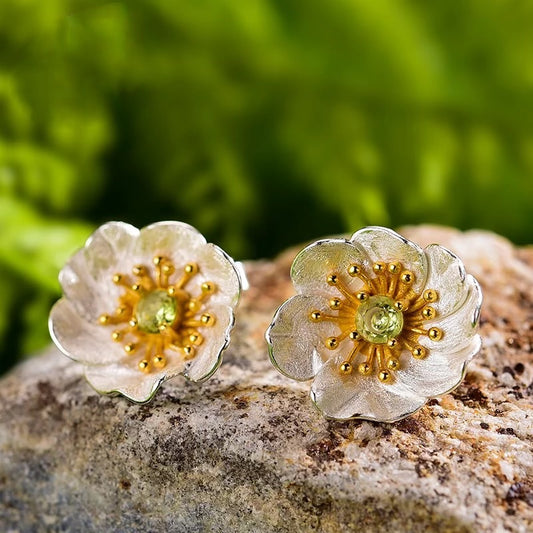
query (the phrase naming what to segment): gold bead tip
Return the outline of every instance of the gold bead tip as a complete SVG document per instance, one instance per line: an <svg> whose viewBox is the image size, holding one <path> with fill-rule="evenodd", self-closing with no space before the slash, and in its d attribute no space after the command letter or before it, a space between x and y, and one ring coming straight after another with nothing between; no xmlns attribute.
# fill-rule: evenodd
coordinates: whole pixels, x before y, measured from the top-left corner
<svg viewBox="0 0 533 533"><path fill-rule="evenodd" d="M392 371L395 371L399 369L400 365L400 363L398 359L396 358L390 358L387 362L387 368Z"/></svg>
<svg viewBox="0 0 533 533"><path fill-rule="evenodd" d="M98 317L98 323L102 325L104 325L108 324L110 320L110 316L107 314L103 314Z"/></svg>
<svg viewBox="0 0 533 533"><path fill-rule="evenodd" d="M340 366L339 369L341 373L346 375L351 373L353 369L352 365L348 361L344 361Z"/></svg>
<svg viewBox="0 0 533 533"><path fill-rule="evenodd" d="M338 276L335 274L332 274L328 275L326 280L329 285L334 285L338 283Z"/></svg>
<svg viewBox="0 0 533 533"><path fill-rule="evenodd" d="M153 366L157 368L162 368L166 366L166 359L164 355L162 354L158 354L153 356L152 361Z"/></svg>
<svg viewBox="0 0 533 533"><path fill-rule="evenodd" d="M378 274L384 272L386 267L385 263L381 262L377 262L373 264L373 271Z"/></svg>
<svg viewBox="0 0 533 533"><path fill-rule="evenodd" d="M122 282L123 276L120 274L115 274L112 279L113 283L118 284Z"/></svg>
<svg viewBox="0 0 533 533"><path fill-rule="evenodd" d="M195 312L199 310L201 306L197 300L191 299L188 304L188 308L190 311Z"/></svg>
<svg viewBox="0 0 533 533"><path fill-rule="evenodd" d="M360 335L357 331L353 331L349 333L349 337L350 339L355 341L360 339Z"/></svg>
<svg viewBox="0 0 533 533"><path fill-rule="evenodd" d="M161 269L162 273L166 276L169 276L174 273L175 269L173 265L171 264L164 264Z"/></svg>
<svg viewBox="0 0 533 533"><path fill-rule="evenodd" d="M327 338L325 343L326 347L332 350L336 349L338 346L338 339L335 337L330 337L328 338Z"/></svg>
<svg viewBox="0 0 533 533"><path fill-rule="evenodd" d="M147 373L151 370L150 369L149 361L145 360L141 360L138 364L138 368L142 371L146 373Z"/></svg>
<svg viewBox="0 0 533 533"><path fill-rule="evenodd" d="M134 284L131 286L131 290L135 292L139 292L141 289L141 285L139 284Z"/></svg>
<svg viewBox="0 0 533 533"><path fill-rule="evenodd" d="M132 329L133 328L137 327L137 323L138 324L136 319L132 319L129 321L129 325Z"/></svg>
<svg viewBox="0 0 533 533"><path fill-rule="evenodd" d="M409 305L409 301L407 300L400 300L396 302L395 302L394 306L400 311L402 311L402 312L407 310Z"/></svg>
<svg viewBox="0 0 533 533"><path fill-rule="evenodd" d="M129 343L124 346L124 351L129 354L133 353L136 349L136 345L133 343Z"/></svg>
<svg viewBox="0 0 533 533"><path fill-rule="evenodd" d="M388 341L387 344L390 348L396 348L398 344L398 340L394 338Z"/></svg>
<svg viewBox="0 0 533 533"><path fill-rule="evenodd" d="M358 300L362 302L367 300L369 296L367 292L362 291L357 293L356 294L357 301Z"/></svg>
<svg viewBox="0 0 533 533"><path fill-rule="evenodd" d="M423 298L426 302L430 303L435 302L438 300L438 292L432 289L426 289L423 294Z"/></svg>
<svg viewBox="0 0 533 533"><path fill-rule="evenodd" d="M412 353L413 357L417 359L422 359L426 357L427 353L427 350L422 346L418 345L413 348Z"/></svg>
<svg viewBox="0 0 533 533"><path fill-rule="evenodd" d="M189 345L187 345L182 348L182 349L185 355L185 358L188 359L192 359L194 356L196 352L194 347Z"/></svg>
<svg viewBox="0 0 533 533"><path fill-rule="evenodd" d="M167 290L167 294L170 296L175 296L176 292L176 291L175 287L169 287Z"/></svg>
<svg viewBox="0 0 533 533"><path fill-rule="evenodd" d="M358 372L362 375L368 375L372 373L372 367L369 363L365 362L362 363L358 365Z"/></svg>
<svg viewBox="0 0 533 533"><path fill-rule="evenodd" d="M361 266L356 264L353 264L349 266L347 270L349 275L353 277L357 276L358 275L362 272L362 268Z"/></svg>
<svg viewBox="0 0 533 533"><path fill-rule="evenodd" d="M393 262L388 265L388 270L391 274L395 274L400 271L401 267L401 264L397 262Z"/></svg>
<svg viewBox="0 0 533 533"><path fill-rule="evenodd" d="M320 321L321 319L321 315L320 311L312 311L309 316L310 316L311 321L316 322Z"/></svg>
<svg viewBox="0 0 533 533"><path fill-rule="evenodd" d="M436 316L436 312L434 308L430 306L427 306L423 308L422 313L421 313L424 319L430 320L435 318Z"/></svg>
<svg viewBox="0 0 533 533"><path fill-rule="evenodd" d="M133 267L132 271L135 276L139 276L140 277L146 275L146 268L142 265L137 265Z"/></svg>
<svg viewBox="0 0 533 533"><path fill-rule="evenodd" d="M123 336L122 332L117 330L112 333L112 340L116 342L119 342L123 337Z"/></svg>
<svg viewBox="0 0 533 533"><path fill-rule="evenodd" d="M155 256L153 259L153 264L156 266L160 265L163 261L165 259L161 256Z"/></svg>
<svg viewBox="0 0 533 533"><path fill-rule="evenodd" d="M189 342L194 345L199 345L203 342L203 338L200 334L196 333L192 333L194 334L189 335Z"/></svg>
<svg viewBox="0 0 533 533"><path fill-rule="evenodd" d="M334 310L338 309L341 307L342 303L340 299L338 298L333 298L329 300L329 307Z"/></svg>
<svg viewBox="0 0 533 533"><path fill-rule="evenodd" d="M390 383L392 380L392 374L388 371L384 370L381 370L378 375L378 379L383 383Z"/></svg>
<svg viewBox="0 0 533 533"><path fill-rule="evenodd" d="M443 335L443 331L438 328L434 327L429 329L428 333L428 337L434 341L438 341L442 339Z"/></svg>
<svg viewBox="0 0 533 533"><path fill-rule="evenodd" d="M184 268L185 273L190 275L193 274L197 273L199 270L199 266L194 263L188 263Z"/></svg>
<svg viewBox="0 0 533 533"><path fill-rule="evenodd" d="M401 275L400 280L401 278L402 283L407 284L412 284L414 281L414 276L412 272L408 271L404 271Z"/></svg>
<svg viewBox="0 0 533 533"><path fill-rule="evenodd" d="M214 292L215 292L215 284L211 282L204 282L203 284L202 282L201 289L202 293L206 294L210 294Z"/></svg>
<svg viewBox="0 0 533 533"><path fill-rule="evenodd" d="M200 319L202 323L203 324L207 326L211 326L214 324L215 320L214 316L208 313L203 313Z"/></svg>

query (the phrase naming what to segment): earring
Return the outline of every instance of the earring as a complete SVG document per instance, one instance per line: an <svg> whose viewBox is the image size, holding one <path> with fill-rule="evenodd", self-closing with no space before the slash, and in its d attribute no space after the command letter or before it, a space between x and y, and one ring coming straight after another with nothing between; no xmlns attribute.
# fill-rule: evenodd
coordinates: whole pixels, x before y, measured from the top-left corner
<svg viewBox="0 0 533 533"><path fill-rule="evenodd" d="M140 230L123 222L109 222L96 230L86 243L65 265L58 276L64 295L51 309L49 327L53 341L65 355L83 364L86 380L100 393L120 393L136 403L149 402L162 382L179 374L194 382L200 382L210 378L220 365L223 350L228 346L234 321L234 309L247 282L242 266L234 261L220 248L210 243L193 227L181 222L158 222Z"/></svg>
<svg viewBox="0 0 533 533"><path fill-rule="evenodd" d="M480 286L471 275L467 275L461 261L447 249L435 244L423 249L388 228L368 227L357 232L349 239L327 239L313 243L298 254L291 268L291 278L298 294L287 301L278 309L266 334L272 364L283 374L298 381L313 379L310 396L318 409L328 418L341 419L358 418L386 422L397 421L417 411L431 398L448 392L458 386L465 374L467 364L480 349L481 341L477 332L482 298Z"/></svg>

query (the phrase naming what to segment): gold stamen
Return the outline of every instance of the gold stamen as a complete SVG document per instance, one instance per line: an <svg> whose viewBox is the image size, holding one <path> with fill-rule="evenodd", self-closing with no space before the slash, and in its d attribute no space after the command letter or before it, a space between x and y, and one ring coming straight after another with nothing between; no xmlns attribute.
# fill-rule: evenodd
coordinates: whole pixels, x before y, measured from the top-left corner
<svg viewBox="0 0 533 533"><path fill-rule="evenodd" d="M329 300L329 307L333 310L339 309L341 307L342 303L342 301L338 298L333 298Z"/></svg>
<svg viewBox="0 0 533 533"><path fill-rule="evenodd" d="M440 329L435 327L431 327L427 333L427 334L429 338L435 341L437 341L441 340L443 336L443 331Z"/></svg>
<svg viewBox="0 0 533 533"><path fill-rule="evenodd" d="M414 357L418 359L422 359L426 357L427 353L427 351L424 347L420 345L416 345L416 346L412 348L411 352L413 356Z"/></svg>
<svg viewBox="0 0 533 533"><path fill-rule="evenodd" d="M132 343L129 343L124 346L124 350L127 354L131 354L135 352L137 348L136 344Z"/></svg>
<svg viewBox="0 0 533 533"><path fill-rule="evenodd" d="M431 303L438 301L438 292L432 289L426 289L423 294L423 298L426 302Z"/></svg>
<svg viewBox="0 0 533 533"><path fill-rule="evenodd" d="M195 349L193 346L187 345L182 348L182 349L185 355L185 359L188 360L193 358L195 354Z"/></svg>
<svg viewBox="0 0 533 533"><path fill-rule="evenodd" d="M155 368L164 368L166 365L166 359L164 355L162 354L157 354L152 357L152 363Z"/></svg>
<svg viewBox="0 0 533 533"><path fill-rule="evenodd" d="M150 372L150 368L149 361L145 359L142 359L138 364L138 368L145 373L149 373Z"/></svg>
<svg viewBox="0 0 533 533"><path fill-rule="evenodd" d="M309 316L312 322L319 322L322 318L320 311L316 310L317 311L312 311Z"/></svg>
<svg viewBox="0 0 533 533"><path fill-rule="evenodd" d="M346 361L345 361L340 365L339 369L342 374L347 375L352 373L353 368L350 362Z"/></svg>
<svg viewBox="0 0 533 533"><path fill-rule="evenodd" d="M335 337L331 337L327 338L325 343L326 347L332 350L336 349L338 347L339 343L338 339Z"/></svg>
<svg viewBox="0 0 533 533"><path fill-rule="evenodd" d="M187 284L187 282L199 272L199 266L195 263L188 263L184 268L184 272L180 280L175 284L176 288L181 289Z"/></svg>
<svg viewBox="0 0 533 533"><path fill-rule="evenodd" d="M211 326L214 325L215 320L213 315L212 315L208 313L203 313L205 314L202 314L200 319L202 324L207 326Z"/></svg>
<svg viewBox="0 0 533 533"><path fill-rule="evenodd" d="M436 312L434 308L430 306L427 306L423 308L422 313L421 313L423 318L427 320L431 320L435 318L436 316Z"/></svg>

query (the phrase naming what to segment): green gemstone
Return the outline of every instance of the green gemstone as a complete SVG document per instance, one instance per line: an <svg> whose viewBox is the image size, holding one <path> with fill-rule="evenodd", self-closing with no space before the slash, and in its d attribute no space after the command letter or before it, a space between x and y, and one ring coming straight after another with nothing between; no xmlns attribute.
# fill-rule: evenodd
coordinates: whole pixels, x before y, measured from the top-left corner
<svg viewBox="0 0 533 533"><path fill-rule="evenodd" d="M159 333L162 326L170 326L175 322L178 316L178 306L175 298L171 296L164 290L156 290L142 296L137 304L135 312L135 316L138 325L138 329L146 333Z"/></svg>
<svg viewBox="0 0 533 533"><path fill-rule="evenodd" d="M390 340L398 336L403 327L403 313L394 307L394 301L390 298L386 296L372 296L358 307L355 319L356 323L356 328L359 333L366 341L377 344L385 344Z"/></svg>

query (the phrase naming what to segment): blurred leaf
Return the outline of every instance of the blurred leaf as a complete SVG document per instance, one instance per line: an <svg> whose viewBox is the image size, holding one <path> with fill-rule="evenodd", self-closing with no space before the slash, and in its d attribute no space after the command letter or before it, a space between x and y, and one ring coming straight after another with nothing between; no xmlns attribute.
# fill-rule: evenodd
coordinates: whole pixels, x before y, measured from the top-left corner
<svg viewBox="0 0 533 533"><path fill-rule="evenodd" d="M13 271L18 276L32 284L38 289L46 291L50 294L58 293L59 289L57 278L59 270L74 251L82 246L85 239L89 236L91 229L89 225L72 221L68 224L44 218L28 206L12 198L0 196L0 226L2 230L0 234L0 266Z"/></svg>

